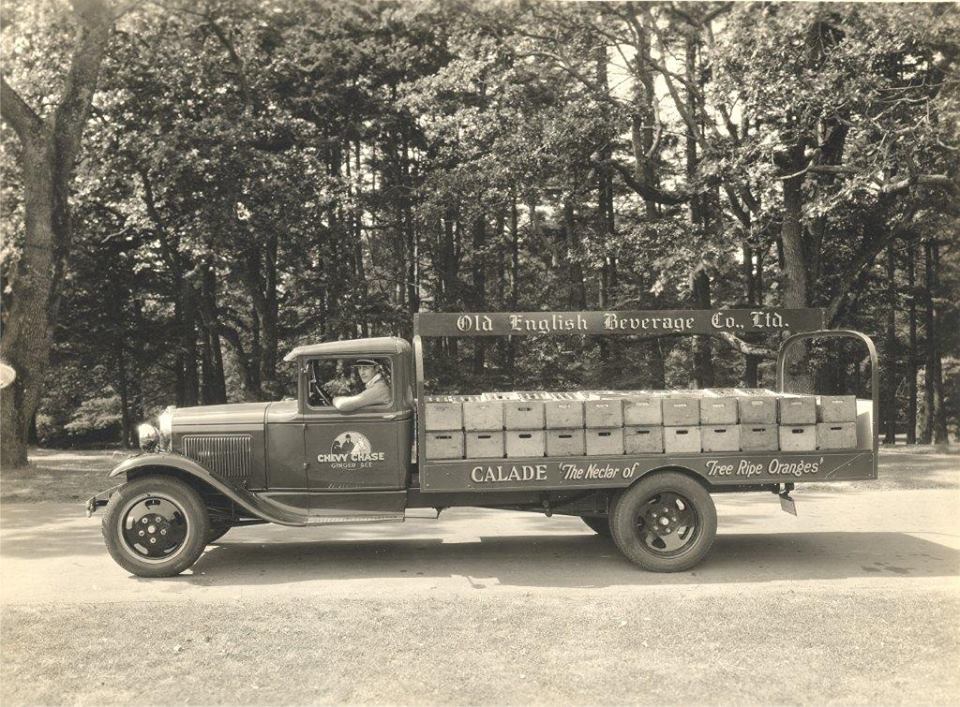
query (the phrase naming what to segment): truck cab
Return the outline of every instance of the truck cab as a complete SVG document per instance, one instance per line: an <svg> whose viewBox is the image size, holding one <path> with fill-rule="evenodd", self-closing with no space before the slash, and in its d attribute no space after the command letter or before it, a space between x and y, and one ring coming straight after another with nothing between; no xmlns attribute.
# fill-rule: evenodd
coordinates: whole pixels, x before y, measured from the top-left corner
<svg viewBox="0 0 960 707"><path fill-rule="evenodd" d="M267 483L271 493L303 491L343 494L360 491L401 491L407 487L411 473L414 426L414 387L411 348L405 340L393 336L301 346L296 348L283 359L297 366L298 400L271 405L266 416ZM389 400L347 411L339 410L334 400L361 393L364 384L356 374L357 361L376 362L379 380L389 387Z"/></svg>

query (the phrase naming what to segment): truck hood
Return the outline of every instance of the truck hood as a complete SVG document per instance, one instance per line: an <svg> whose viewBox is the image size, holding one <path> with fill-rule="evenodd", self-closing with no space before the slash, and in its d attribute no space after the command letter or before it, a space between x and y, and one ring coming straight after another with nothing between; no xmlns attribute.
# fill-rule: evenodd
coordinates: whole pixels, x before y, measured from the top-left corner
<svg viewBox="0 0 960 707"><path fill-rule="evenodd" d="M176 408L173 412L172 423L173 431L185 427L204 426L226 428L238 425L251 426L260 426L264 425L265 411L272 404L269 402L243 403Z"/></svg>

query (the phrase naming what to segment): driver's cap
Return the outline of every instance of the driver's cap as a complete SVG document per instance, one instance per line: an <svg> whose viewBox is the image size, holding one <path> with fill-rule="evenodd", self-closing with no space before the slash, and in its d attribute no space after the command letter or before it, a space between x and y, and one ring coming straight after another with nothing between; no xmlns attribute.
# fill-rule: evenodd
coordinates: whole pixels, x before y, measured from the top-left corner
<svg viewBox="0 0 960 707"><path fill-rule="evenodd" d="M379 364L375 361L371 359L358 359L354 361L354 366L366 366L377 367Z"/></svg>

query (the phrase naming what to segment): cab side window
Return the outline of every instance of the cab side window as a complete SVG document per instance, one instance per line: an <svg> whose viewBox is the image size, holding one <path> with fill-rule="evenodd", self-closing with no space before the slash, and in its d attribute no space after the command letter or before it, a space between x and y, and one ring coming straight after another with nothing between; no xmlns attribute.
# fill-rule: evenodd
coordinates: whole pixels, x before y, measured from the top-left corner
<svg viewBox="0 0 960 707"><path fill-rule="evenodd" d="M392 371L389 357L359 357L353 358L310 359L306 364L307 387L307 405L314 409L335 408L341 411L351 411L359 409L381 409L390 406L393 400Z"/></svg>

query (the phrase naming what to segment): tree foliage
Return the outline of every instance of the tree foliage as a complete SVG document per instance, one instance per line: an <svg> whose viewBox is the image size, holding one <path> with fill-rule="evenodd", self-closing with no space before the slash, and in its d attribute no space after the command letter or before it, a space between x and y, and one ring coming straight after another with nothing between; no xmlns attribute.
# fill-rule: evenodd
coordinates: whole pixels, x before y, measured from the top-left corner
<svg viewBox="0 0 960 707"><path fill-rule="evenodd" d="M103 64L71 195L77 236L68 260L42 414L49 439L117 423L127 443L134 423L164 406L279 397L293 380L279 360L290 345L310 341L411 332L412 312L754 306L825 306L834 325L861 328L882 341L886 372L915 370L922 399L930 349L943 418L956 417L956 288L957 105L958 13L954 5L657 3L551 4L293 0L176 2L140 5L119 20ZM450 390L508 387L768 385L772 341L729 339L440 341L431 344L430 384ZM69 17L55 3L34 14L27 2L9 9L19 33L4 29L8 77L32 105L55 105L69 50ZM23 253L22 142L2 128L4 275ZM861 357L849 351L819 384L864 386ZM884 408L904 427L904 386L887 377ZM935 282L924 280L926 257L936 264ZM4 307L18 295L7 287Z"/></svg>

